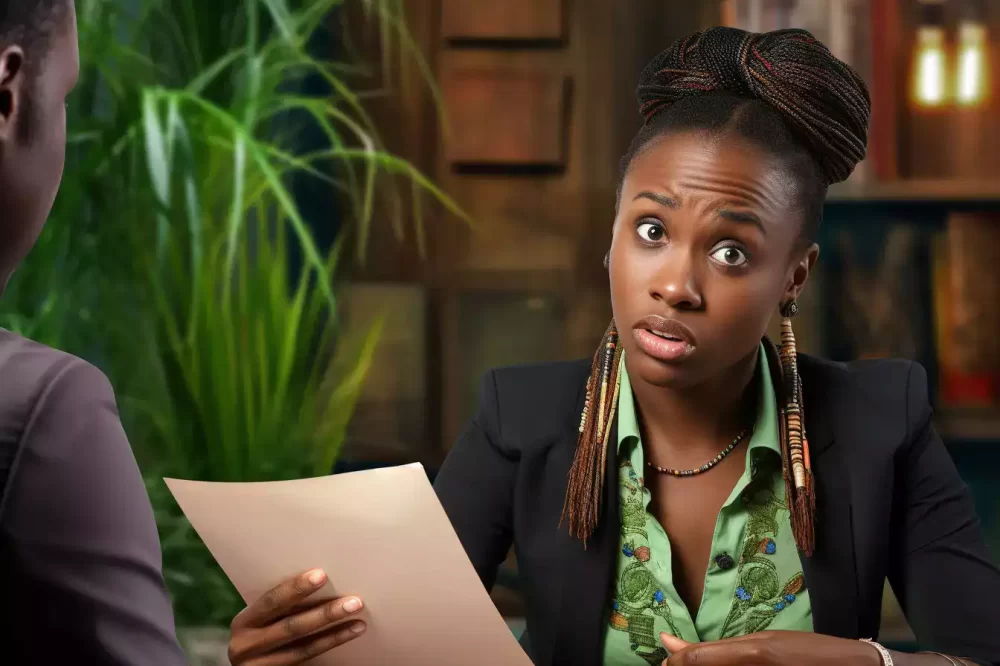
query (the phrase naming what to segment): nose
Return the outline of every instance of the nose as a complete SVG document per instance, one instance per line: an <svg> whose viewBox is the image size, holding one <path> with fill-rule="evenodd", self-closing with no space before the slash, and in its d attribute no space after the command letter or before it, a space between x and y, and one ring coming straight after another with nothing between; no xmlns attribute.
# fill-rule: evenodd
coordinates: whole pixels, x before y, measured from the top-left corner
<svg viewBox="0 0 1000 666"><path fill-rule="evenodd" d="M665 260L660 268L654 275L649 290L650 296L674 309L681 310L697 310L702 309L704 305L702 292L694 268L694 263L689 254L676 248L673 252L665 253Z"/></svg>

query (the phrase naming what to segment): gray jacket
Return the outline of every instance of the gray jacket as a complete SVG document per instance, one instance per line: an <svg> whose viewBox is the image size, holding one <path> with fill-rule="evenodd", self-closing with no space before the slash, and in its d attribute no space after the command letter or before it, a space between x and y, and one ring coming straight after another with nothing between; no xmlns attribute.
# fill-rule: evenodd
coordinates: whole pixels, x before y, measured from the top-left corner
<svg viewBox="0 0 1000 666"><path fill-rule="evenodd" d="M0 329L0 592L0 662L15 664L78 664L170 666L187 663L176 638L172 608L162 577L159 541L151 507L138 467L119 419L112 387L102 372L86 362Z"/></svg>

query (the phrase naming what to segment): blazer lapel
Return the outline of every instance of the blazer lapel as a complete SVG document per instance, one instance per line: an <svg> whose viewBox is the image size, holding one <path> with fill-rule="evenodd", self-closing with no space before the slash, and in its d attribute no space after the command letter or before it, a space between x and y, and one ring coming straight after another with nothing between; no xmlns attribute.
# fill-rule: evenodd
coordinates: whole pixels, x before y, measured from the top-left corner
<svg viewBox="0 0 1000 666"><path fill-rule="evenodd" d="M847 461L843 459L842 449L834 446L836 405L834 396L823 382L810 382L809 360L800 357L799 366L803 395L807 438L809 442L816 497L815 527L816 533L816 547L812 557L800 556L812 608L814 629L818 633L850 639L860 638L858 614L859 597L852 510L852 491Z"/></svg>
<svg viewBox="0 0 1000 666"><path fill-rule="evenodd" d="M604 637L610 612L609 600L620 530L617 449L617 416L608 443L602 511L597 529L585 547L579 540L570 537L566 528L560 530L560 555L559 580L554 581L552 589L561 595L560 612L554 644L538 651L539 657L549 656L548 660L539 663L579 666L601 666L603 662Z"/></svg>

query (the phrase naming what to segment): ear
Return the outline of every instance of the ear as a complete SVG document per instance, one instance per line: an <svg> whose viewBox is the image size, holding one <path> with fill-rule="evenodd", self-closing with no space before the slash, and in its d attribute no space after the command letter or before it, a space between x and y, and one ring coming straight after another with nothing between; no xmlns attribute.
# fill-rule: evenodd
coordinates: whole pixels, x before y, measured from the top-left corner
<svg viewBox="0 0 1000 666"><path fill-rule="evenodd" d="M812 269L818 260L820 249L817 243L812 243L800 257L798 262L792 267L782 302L786 303L790 301L798 300L804 288Z"/></svg>
<svg viewBox="0 0 1000 666"><path fill-rule="evenodd" d="M17 121L23 102L24 90L24 77L23 70L25 59L24 51L19 46L13 45L5 48L0 52L0 143L5 142L13 137Z"/></svg>

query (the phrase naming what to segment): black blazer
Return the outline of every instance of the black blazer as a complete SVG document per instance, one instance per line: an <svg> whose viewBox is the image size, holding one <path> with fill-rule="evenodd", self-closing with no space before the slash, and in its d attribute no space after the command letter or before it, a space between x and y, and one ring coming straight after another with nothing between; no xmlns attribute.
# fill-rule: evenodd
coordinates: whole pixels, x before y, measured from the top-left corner
<svg viewBox="0 0 1000 666"><path fill-rule="evenodd" d="M906 361L867 361L839 365L800 354L799 365L817 494L816 554L802 558L816 632L850 639L878 637L884 581L887 577L922 648L974 659L983 664L1000 664L1000 572L990 561L971 499L931 421L926 374L918 364ZM498 569L513 542L527 610L528 653L536 664L601 665L620 530L615 436L609 442L602 521L586 550L559 525L568 474L574 455L590 360L496 369L483 377L479 408L452 449L435 481L437 494L484 585L491 589Z"/></svg>

